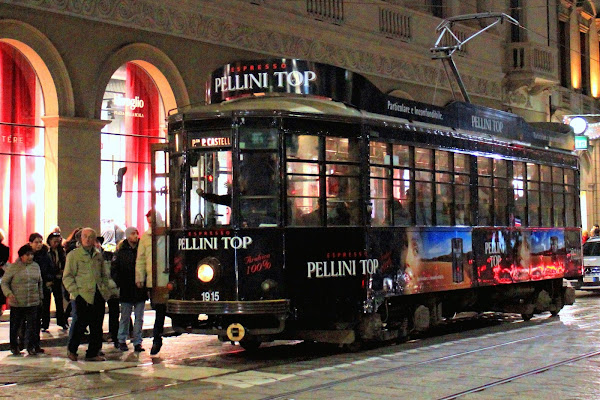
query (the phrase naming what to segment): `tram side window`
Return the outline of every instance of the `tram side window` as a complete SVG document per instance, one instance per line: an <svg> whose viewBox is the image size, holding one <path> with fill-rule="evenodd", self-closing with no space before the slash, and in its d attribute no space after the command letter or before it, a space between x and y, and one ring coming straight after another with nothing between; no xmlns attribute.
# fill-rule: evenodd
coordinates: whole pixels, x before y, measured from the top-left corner
<svg viewBox="0 0 600 400"><path fill-rule="evenodd" d="M540 194L542 199L552 199L552 186L551 167L547 165L540 165L540 180L541 190ZM541 201L541 208L542 226L547 227L552 226L552 206L553 206L551 201Z"/></svg>
<svg viewBox="0 0 600 400"><path fill-rule="evenodd" d="M391 144L376 142L371 142L370 147L370 199L372 207L370 219L372 226L388 226L392 224L392 220L390 182Z"/></svg>
<svg viewBox="0 0 600 400"><path fill-rule="evenodd" d="M574 227L579 225L577 217L578 213L578 205L576 193L575 180L575 173L573 170L564 168L564 173L565 202L565 226L570 227Z"/></svg>
<svg viewBox="0 0 600 400"><path fill-rule="evenodd" d="M540 218L541 214L540 209L540 203L541 199L540 195L539 168L539 164L527 163L527 195L529 219L529 226L540 226Z"/></svg>
<svg viewBox="0 0 600 400"><path fill-rule="evenodd" d="M392 197L393 225L398 226L402 226L411 225L413 218L412 219L413 206L412 208L411 183L410 154L410 150L409 146L403 145L393 145L393 154L392 161L393 169L393 192Z"/></svg>
<svg viewBox="0 0 600 400"><path fill-rule="evenodd" d="M453 198L452 181L452 176L451 172L453 168L453 162L452 153L446 151L436 150L435 153L435 167L436 171L435 176L435 195L436 225L451 225L452 221Z"/></svg>
<svg viewBox="0 0 600 400"><path fill-rule="evenodd" d="M504 226L508 224L508 192L509 194L507 160L493 159L493 173L494 177L493 182L494 204L494 222L496 226Z"/></svg>
<svg viewBox="0 0 600 400"><path fill-rule="evenodd" d="M471 211L470 188L470 173L469 156L465 154L455 153L454 156L454 170L455 174L454 179L455 184L454 188L455 192L455 225L471 225Z"/></svg>
<svg viewBox="0 0 600 400"><path fill-rule="evenodd" d="M326 218L328 226L339 226L358 225L360 221L360 210L359 206L360 192L360 169L359 165L360 155L359 139L352 138L326 137L325 141L326 169Z"/></svg>
<svg viewBox="0 0 600 400"><path fill-rule="evenodd" d="M245 227L266 227L277 226L280 220L279 203L279 167L277 151L277 142L278 130L271 128L244 127L240 127L240 151L238 185L240 192L240 226Z"/></svg>
<svg viewBox="0 0 600 400"><path fill-rule="evenodd" d="M564 176L563 169L559 167L552 167L552 226L557 227L565 227L565 195Z"/></svg>
<svg viewBox="0 0 600 400"><path fill-rule="evenodd" d="M536 211L531 208L527 209L525 183L525 164L521 162L513 162L513 182L514 212L515 224L521 224L522 226L531 225L531 213ZM527 219L529 213L529 220ZM537 226L536 224L531 226Z"/></svg>
<svg viewBox="0 0 600 400"><path fill-rule="evenodd" d="M478 194L479 214L478 225L485 226L493 225L492 212L493 207L492 186L492 159L484 157L477 157L478 183Z"/></svg>
<svg viewBox="0 0 600 400"><path fill-rule="evenodd" d="M432 225L433 193L432 184L433 186L433 151L429 149L415 148L415 179L416 201L416 225Z"/></svg>
<svg viewBox="0 0 600 400"><path fill-rule="evenodd" d="M291 134L286 137L287 173L288 180L287 184L288 218L287 224L291 226L321 226L323 223L319 206L320 185L319 166L319 137L313 135Z"/></svg>

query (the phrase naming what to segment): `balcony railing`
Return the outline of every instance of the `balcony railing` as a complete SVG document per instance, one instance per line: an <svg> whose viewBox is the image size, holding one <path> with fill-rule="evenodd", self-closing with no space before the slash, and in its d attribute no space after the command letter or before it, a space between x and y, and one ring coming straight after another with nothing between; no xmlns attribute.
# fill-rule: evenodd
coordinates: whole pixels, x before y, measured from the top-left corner
<svg viewBox="0 0 600 400"><path fill-rule="evenodd" d="M509 75L512 73L526 73L531 74L534 81L551 81L555 82L558 80L557 67L557 49L530 42L521 42L517 43L510 43L507 45L505 61L505 70Z"/></svg>

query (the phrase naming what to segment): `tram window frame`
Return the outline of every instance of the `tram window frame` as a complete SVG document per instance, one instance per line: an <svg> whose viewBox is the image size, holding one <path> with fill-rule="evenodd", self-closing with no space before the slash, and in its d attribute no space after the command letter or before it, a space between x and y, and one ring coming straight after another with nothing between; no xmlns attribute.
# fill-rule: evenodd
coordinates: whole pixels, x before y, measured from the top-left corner
<svg viewBox="0 0 600 400"><path fill-rule="evenodd" d="M327 121L314 121L310 124L305 121L289 120L295 129L284 129L284 160L286 205L287 209L286 226L294 227L343 226L356 226L363 225L363 209L364 205L362 193L363 181L361 170L363 160L361 130L359 124L332 124ZM308 157L301 158L289 151L300 144L300 137L312 138L317 145L316 151L310 152ZM297 193L290 183L304 180L311 181L319 190L316 194ZM305 212L300 211L308 207ZM299 168L290 168L295 165ZM306 174L306 170L312 171Z"/></svg>
<svg viewBox="0 0 600 400"><path fill-rule="evenodd" d="M577 195L578 191L576 175L577 175L575 170L568 168L564 168L564 177L565 199L565 227L575 227L579 226L579 203ZM571 212L568 210L574 210Z"/></svg>
<svg viewBox="0 0 600 400"><path fill-rule="evenodd" d="M512 203L509 197L515 194L514 187L509 184L509 174L510 168L509 161L504 159L487 156L477 156L477 181L478 191L477 195L478 207L478 226L508 226L509 220L509 211ZM483 197L484 193L488 200L487 203ZM513 186L515 181L513 176Z"/></svg>
<svg viewBox="0 0 600 400"><path fill-rule="evenodd" d="M454 193L454 225L463 226L470 226L471 224L472 207L471 200L471 189L470 174L471 176L470 160L472 156L464 153L453 153L454 160L454 181L453 185Z"/></svg>
<svg viewBox="0 0 600 400"><path fill-rule="evenodd" d="M531 211L528 206L528 189L526 171L526 164L521 161L516 161L512 162L513 174L512 186L513 190L513 213L515 221L515 224L519 223L523 226L530 226Z"/></svg>
<svg viewBox="0 0 600 400"><path fill-rule="evenodd" d="M237 209L238 223L241 228L265 228L282 226L282 215L280 202L281 184L279 141L281 133L278 120L274 118L259 118L239 118L237 126L237 159L233 162L237 163L237 168L234 168L234 191L239 194L237 201L234 205ZM248 140L244 139L248 134ZM245 163L249 163L246 169ZM254 159L258 161L249 161Z"/></svg>

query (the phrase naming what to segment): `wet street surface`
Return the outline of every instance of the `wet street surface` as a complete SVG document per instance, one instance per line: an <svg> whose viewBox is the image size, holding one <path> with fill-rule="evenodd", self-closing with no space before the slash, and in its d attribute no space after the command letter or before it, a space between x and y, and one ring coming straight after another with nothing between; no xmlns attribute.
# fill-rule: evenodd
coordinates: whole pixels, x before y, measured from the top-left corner
<svg viewBox="0 0 600 400"><path fill-rule="evenodd" d="M47 354L36 356L13 356L7 351L0 352L0 398L37 399L63 398L68 399L295 399L521 399L600 399L600 294L578 292L576 305L564 307L557 318L545 313L525 322L516 315L486 314L477 318L464 316L423 336L404 343L373 346L354 353L333 346L297 341L281 341L265 344L256 352L246 352L241 347L219 342L215 337L187 335L165 338L163 348L158 357L150 357L151 339L143 340L146 351L139 354L119 351L109 343L104 343L107 362L73 362L66 359L66 347L47 347ZM84 354L85 344L79 349L80 359Z"/></svg>

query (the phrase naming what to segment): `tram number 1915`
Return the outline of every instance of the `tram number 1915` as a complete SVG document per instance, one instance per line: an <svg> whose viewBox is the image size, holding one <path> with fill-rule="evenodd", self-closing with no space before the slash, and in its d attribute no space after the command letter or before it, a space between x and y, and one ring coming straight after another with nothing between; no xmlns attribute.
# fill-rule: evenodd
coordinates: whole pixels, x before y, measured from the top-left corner
<svg viewBox="0 0 600 400"><path fill-rule="evenodd" d="M219 301L219 292L217 291L209 291L205 292L202 292L201 294L202 298L202 301Z"/></svg>

